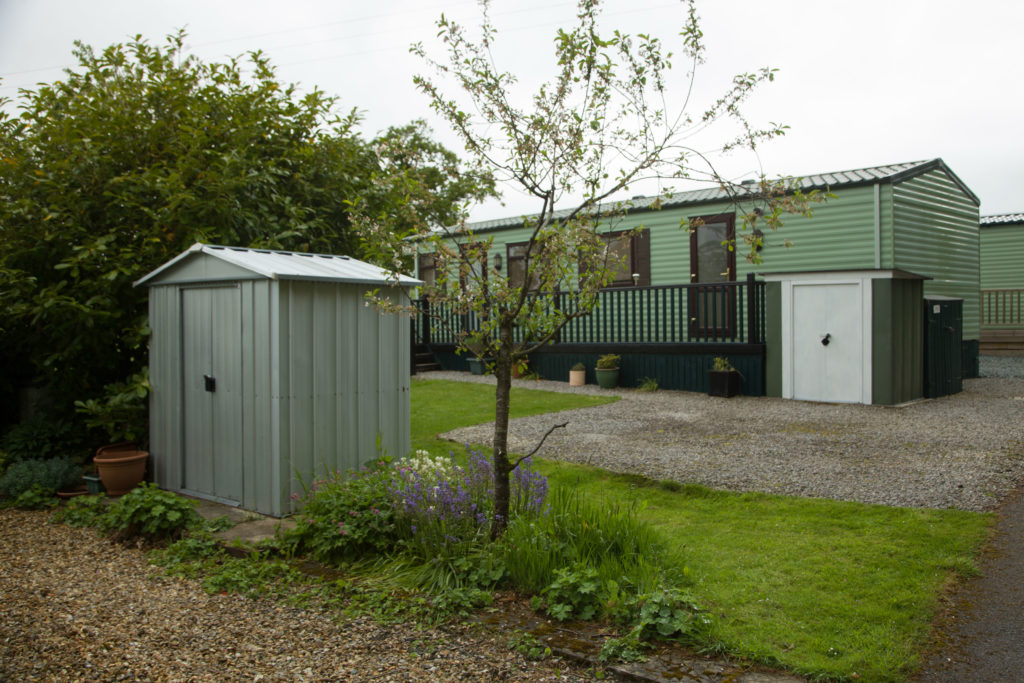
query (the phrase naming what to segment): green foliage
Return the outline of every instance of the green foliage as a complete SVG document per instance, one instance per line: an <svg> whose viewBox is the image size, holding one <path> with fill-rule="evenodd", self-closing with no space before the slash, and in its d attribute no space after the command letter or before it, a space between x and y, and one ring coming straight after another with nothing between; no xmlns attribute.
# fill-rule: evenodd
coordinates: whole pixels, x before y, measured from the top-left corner
<svg viewBox="0 0 1024 683"><path fill-rule="evenodd" d="M638 638L649 639L653 637L668 638L682 638L697 644L706 642L710 635L711 618L700 609L692 597L675 589L660 589L640 597L633 606L632 622L636 625Z"/></svg>
<svg viewBox="0 0 1024 683"><path fill-rule="evenodd" d="M65 457L83 462L88 455L88 449L83 444L81 431L68 420L37 415L30 419L11 426L0 440L0 450L5 452L9 461L30 460L41 460ZM0 471L2 471L2 462L0 462Z"/></svg>
<svg viewBox="0 0 1024 683"><path fill-rule="evenodd" d="M69 499L66 504L57 509L50 520L56 523L62 523L74 527L98 527L102 525L102 519L108 509L106 496L90 495L80 496Z"/></svg>
<svg viewBox="0 0 1024 683"><path fill-rule="evenodd" d="M736 371L735 367L732 365L728 358L724 357L715 357L713 360L713 369L716 371L727 371L729 372Z"/></svg>
<svg viewBox="0 0 1024 683"><path fill-rule="evenodd" d="M599 369L615 369L620 367L621 356L616 354L606 354L599 357L596 366Z"/></svg>
<svg viewBox="0 0 1024 683"><path fill-rule="evenodd" d="M640 383L638 386L638 390L644 392L654 392L658 390L659 386L656 379L648 377L645 377L640 379Z"/></svg>
<svg viewBox="0 0 1024 683"><path fill-rule="evenodd" d="M551 648L531 633L523 631L519 631L509 640L509 649L516 651L523 655L526 659L536 661L547 659L552 653Z"/></svg>
<svg viewBox="0 0 1024 683"><path fill-rule="evenodd" d="M12 463L0 478L0 493L8 497L15 498L35 487L37 487L51 496L57 491L80 482L82 472L80 466L71 460L64 458L55 458L48 460L26 460Z"/></svg>
<svg viewBox="0 0 1024 683"><path fill-rule="evenodd" d="M101 521L103 528L123 540L139 537L149 541L154 541L180 537L185 530L197 526L201 520L195 509L197 502L160 489L157 485L144 482L113 503Z"/></svg>
<svg viewBox="0 0 1024 683"><path fill-rule="evenodd" d="M135 383L126 379L141 371L146 360L146 290L131 283L197 241L362 256L369 252L350 224L355 202L360 214L386 218L389 229L404 236L423 225L452 223L463 200L493 194L493 184L485 174L463 175L456 155L430 139L430 132L422 121L388 131L368 142L357 131L358 115L337 116L334 99L317 90L280 83L268 58L259 51L221 63L205 63L185 52L186 35L181 31L157 46L138 38L97 51L78 42L73 52L79 63L57 81L20 92L13 106L0 108L0 346L0 378L14 382L37 380L67 403L61 413L70 414L70 401L78 399L100 425L113 426L103 414L133 408L117 398Z"/></svg>
<svg viewBox="0 0 1024 683"><path fill-rule="evenodd" d="M610 638L604 642L598 656L598 661L605 663L610 662L637 662L646 660L645 652L649 647L648 643L643 642L639 628L635 628L619 638Z"/></svg>
<svg viewBox="0 0 1024 683"><path fill-rule="evenodd" d="M87 416L86 425L91 428L102 428L112 443L127 441L139 444L144 450L147 442L148 426L148 405L146 400L151 388L147 366L124 382L115 382L104 387L104 397L100 399L91 399L84 401L75 401L76 411Z"/></svg>
<svg viewBox="0 0 1024 683"><path fill-rule="evenodd" d="M283 534L282 545L293 553L308 554L319 561L331 564L355 558L365 553L386 553L393 550L397 541L392 502L388 492L391 475L390 469L364 470L354 473L332 473L324 479L314 481L297 500L300 508L296 516L297 525Z"/></svg>
<svg viewBox="0 0 1024 683"><path fill-rule="evenodd" d="M541 592L554 582L559 571L567 567L588 566L597 570L599 582L604 586L616 581L634 593L648 592L660 587L664 576L675 571L673 560L667 555L664 542L652 528L638 519L639 507L617 503L593 504L583 500L578 491L565 485L552 488L549 498L550 508L546 514L533 518L520 518L511 522L505 538L505 561L512 579L516 584L532 592Z"/></svg>
<svg viewBox="0 0 1024 683"><path fill-rule="evenodd" d="M586 370L586 368L585 364L581 362L578 362L572 366L570 370L577 371L582 371Z"/></svg>
<svg viewBox="0 0 1024 683"><path fill-rule="evenodd" d="M54 497L52 492L37 484L33 484L31 488L23 492L15 498L11 504L14 507L27 510L36 510L51 507L57 505L57 501Z"/></svg>
<svg viewBox="0 0 1024 683"><path fill-rule="evenodd" d="M594 568L584 565L555 569L555 579L543 592L546 603L546 610L549 615L560 621L571 619L588 620L594 619L599 613L600 604L598 571Z"/></svg>

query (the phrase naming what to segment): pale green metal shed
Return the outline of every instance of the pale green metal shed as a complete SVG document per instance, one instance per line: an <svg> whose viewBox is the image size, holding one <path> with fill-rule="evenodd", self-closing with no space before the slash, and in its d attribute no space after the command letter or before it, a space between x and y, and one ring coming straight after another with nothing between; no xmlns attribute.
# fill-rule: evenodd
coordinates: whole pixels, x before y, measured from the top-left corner
<svg viewBox="0 0 1024 683"><path fill-rule="evenodd" d="M405 455L410 447L410 334L408 317L366 305L365 294L373 289L396 299L421 282L348 257L196 244L134 284L149 286L150 358L150 454L154 481L162 487L280 517L292 510L291 496L324 471L353 469L375 458L380 447L391 455Z"/></svg>

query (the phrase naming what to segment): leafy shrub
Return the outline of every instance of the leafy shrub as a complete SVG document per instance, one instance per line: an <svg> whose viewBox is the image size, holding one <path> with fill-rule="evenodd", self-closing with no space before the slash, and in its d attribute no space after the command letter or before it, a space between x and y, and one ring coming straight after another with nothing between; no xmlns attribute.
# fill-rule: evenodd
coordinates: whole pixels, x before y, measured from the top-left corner
<svg viewBox="0 0 1024 683"><path fill-rule="evenodd" d="M30 510L42 509L55 506L58 502L54 497L52 492L46 490L38 485L34 485L28 490L23 492L15 498L12 504L15 508Z"/></svg>
<svg viewBox="0 0 1024 683"><path fill-rule="evenodd" d="M58 490L71 486L79 482L82 472L80 466L67 458L44 460L26 460L13 463L0 478L0 494L15 498L37 486L51 496Z"/></svg>
<svg viewBox="0 0 1024 683"><path fill-rule="evenodd" d="M292 553L308 554L318 561L332 563L354 558L365 553L379 554L393 550L397 541L392 505L388 490L392 474L388 469L364 470L347 474L335 472L323 480L316 481L298 498L300 509L296 516L297 526L285 533L281 546Z"/></svg>
<svg viewBox="0 0 1024 683"><path fill-rule="evenodd" d="M102 527L120 539L127 539L139 537L152 541L179 537L187 529L198 525L201 520L195 509L197 503L161 489L155 485L144 482L110 505L108 512L102 518Z"/></svg>
<svg viewBox="0 0 1024 683"><path fill-rule="evenodd" d="M570 568L563 568L555 571L555 580L543 592L547 605L546 610L549 615L560 621L571 619L591 620L598 615L600 607L599 584L598 572L594 568L584 565L577 565Z"/></svg>
<svg viewBox="0 0 1024 683"><path fill-rule="evenodd" d="M106 513L108 508L105 496L91 495L74 497L55 512L50 521L66 524L73 527L94 527L101 526L101 519Z"/></svg>
<svg viewBox="0 0 1024 683"><path fill-rule="evenodd" d="M82 430L68 420L48 418L40 415L14 425L7 430L0 441L0 450L6 451L11 462L30 460L44 460L56 458L67 458L82 462L88 457L89 450L82 441Z"/></svg>
<svg viewBox="0 0 1024 683"><path fill-rule="evenodd" d="M551 648L530 632L519 632L509 640L509 649L517 651L529 660L542 660L548 658L552 653Z"/></svg>
<svg viewBox="0 0 1024 683"><path fill-rule="evenodd" d="M598 656L600 662L618 661L623 662L638 662L646 659L644 652L649 646L641 640L640 629L635 628L623 636L606 640L602 646Z"/></svg>
<svg viewBox="0 0 1024 683"><path fill-rule="evenodd" d="M621 356L616 354L606 354L599 357L596 366L599 369L615 369L620 367Z"/></svg>
<svg viewBox="0 0 1024 683"><path fill-rule="evenodd" d="M116 382L104 386L104 398L75 402L76 411L86 416L86 424L91 428L101 428L106 432L111 442L129 441L145 445L148 441L148 408L147 397L151 389L147 365L141 371L133 374L124 382Z"/></svg>
<svg viewBox="0 0 1024 683"><path fill-rule="evenodd" d="M660 589L637 599L635 606L633 622L638 630L639 637L645 639L657 636L663 638L680 638L698 642L708 636L711 623L710 619L698 606L691 597L675 589Z"/></svg>

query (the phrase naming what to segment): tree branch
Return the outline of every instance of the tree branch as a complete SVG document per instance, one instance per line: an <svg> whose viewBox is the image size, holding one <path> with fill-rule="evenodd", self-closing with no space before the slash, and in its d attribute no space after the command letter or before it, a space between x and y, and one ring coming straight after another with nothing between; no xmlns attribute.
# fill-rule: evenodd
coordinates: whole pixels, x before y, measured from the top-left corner
<svg viewBox="0 0 1024 683"><path fill-rule="evenodd" d="M553 426L548 430L540 440L536 447L526 455L521 457L510 466L509 471L514 471L519 464L539 451L548 437L558 428L566 428L568 421Z"/></svg>

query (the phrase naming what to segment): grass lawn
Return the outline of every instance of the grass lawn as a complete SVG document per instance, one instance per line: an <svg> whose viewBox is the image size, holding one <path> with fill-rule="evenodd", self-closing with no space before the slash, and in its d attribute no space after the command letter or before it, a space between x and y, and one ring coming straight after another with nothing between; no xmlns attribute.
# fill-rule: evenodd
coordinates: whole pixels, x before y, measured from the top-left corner
<svg viewBox="0 0 1024 683"><path fill-rule="evenodd" d="M987 536L992 515L948 510L921 510L755 494L733 494L691 485L658 484L635 476L618 475L594 468L543 460L537 465L554 486L576 486L595 500L639 500L645 506L641 516L660 531L689 567L695 582L691 589L697 600L714 612L717 638L726 651L817 677L874 681L901 680L917 665L941 591L951 580L974 571L974 557ZM413 446L443 453L450 447L431 440L442 431L494 419L492 386L438 381L414 381L412 389ZM513 389L512 410L513 417L602 403L602 398Z"/></svg>
<svg viewBox="0 0 1024 683"><path fill-rule="evenodd" d="M411 446L413 450L424 449L435 455L447 454L453 447L452 443L437 441L437 435L456 428L494 421L495 388L491 385L437 380L424 380L413 378L411 393ZM616 396L595 396L541 391L512 387L511 392L511 417L515 418L564 410L605 404L619 400Z"/></svg>

